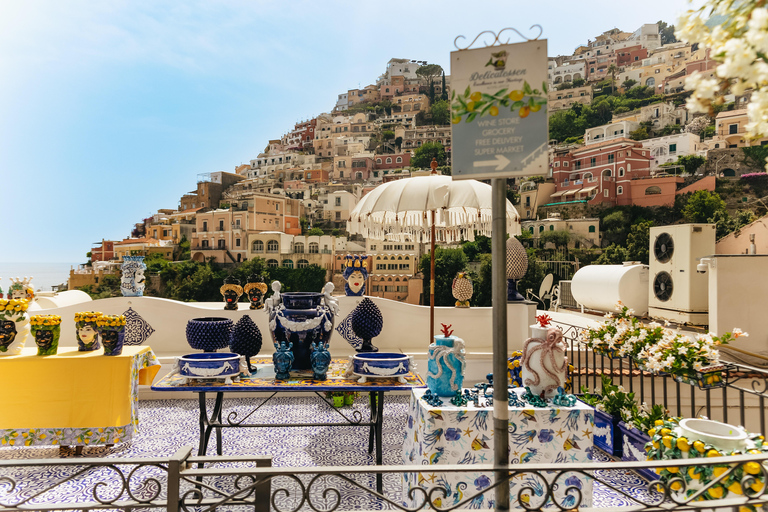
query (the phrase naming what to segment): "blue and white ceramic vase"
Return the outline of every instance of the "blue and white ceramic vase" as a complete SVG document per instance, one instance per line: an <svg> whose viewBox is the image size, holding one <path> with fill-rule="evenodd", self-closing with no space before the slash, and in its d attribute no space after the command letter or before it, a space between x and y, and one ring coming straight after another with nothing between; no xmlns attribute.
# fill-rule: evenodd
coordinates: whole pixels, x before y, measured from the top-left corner
<svg viewBox="0 0 768 512"><path fill-rule="evenodd" d="M443 397L449 397L453 396L462 389L465 367L465 356L464 343L462 339L452 335L450 336L435 336L435 342L429 346L428 365L427 386L433 393Z"/></svg>
<svg viewBox="0 0 768 512"><path fill-rule="evenodd" d="M312 350L310 346L314 343L321 343L327 346L333 329L334 321L338 306L335 300L331 297L332 285L328 282L325 293L301 292L280 293L280 283L274 282L272 287L275 292L267 301L267 307L270 321L269 326L274 344L291 343L294 357L292 369L297 370L312 370L311 354Z"/></svg>
<svg viewBox="0 0 768 512"><path fill-rule="evenodd" d="M207 352L214 352L229 345L231 339L233 328L233 323L231 319L218 317L206 317L189 320L186 327L186 337L189 344L193 349L200 350Z"/></svg>
<svg viewBox="0 0 768 512"><path fill-rule="evenodd" d="M126 319L123 315L103 315L97 319L97 324L99 332L104 349L104 355L111 356L116 356L121 355L124 343Z"/></svg>
<svg viewBox="0 0 768 512"><path fill-rule="evenodd" d="M292 351L293 345L292 343L287 343L284 341L279 343L274 343L275 348L275 352L273 355L273 362L277 379L284 380L290 377L290 371L293 365L294 359L294 355Z"/></svg>
<svg viewBox="0 0 768 512"><path fill-rule="evenodd" d="M130 297L142 297L145 287L145 280L144 271L148 268L144 262L144 256L124 256L121 268L121 283L120 288L123 296Z"/></svg>
<svg viewBox="0 0 768 512"><path fill-rule="evenodd" d="M331 361L331 357L326 344L320 342L311 344L312 354L310 355L313 374L313 378L316 380L327 380L327 372Z"/></svg>

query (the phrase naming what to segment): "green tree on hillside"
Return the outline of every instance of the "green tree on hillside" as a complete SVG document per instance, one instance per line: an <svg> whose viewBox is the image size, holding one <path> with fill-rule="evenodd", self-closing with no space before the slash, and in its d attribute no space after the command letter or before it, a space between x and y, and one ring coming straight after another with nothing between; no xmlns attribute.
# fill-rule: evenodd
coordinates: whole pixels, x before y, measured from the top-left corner
<svg viewBox="0 0 768 512"><path fill-rule="evenodd" d="M548 243L553 243L556 249L566 248L572 237L571 233L566 230L557 230L553 231L547 231L543 232L538 236L542 247Z"/></svg>
<svg viewBox="0 0 768 512"><path fill-rule="evenodd" d="M447 249L436 246L435 257L435 306L453 306L455 303L452 293L452 282L457 272L465 270L467 265L468 259L461 248L453 249ZM419 268L424 277L424 282L423 305L429 305L430 297L430 256L428 253L423 255L420 261Z"/></svg>
<svg viewBox="0 0 768 512"><path fill-rule="evenodd" d="M441 66L437 64L428 64L419 67L416 71L416 75L425 80L427 87L432 86L437 78L443 74L443 70Z"/></svg>
<svg viewBox="0 0 768 512"><path fill-rule="evenodd" d="M717 212L726 212L726 207L725 202L718 194L710 192L706 190L698 190L692 194L683 210L683 216L687 222L696 223L707 223L714 217Z"/></svg>
<svg viewBox="0 0 768 512"><path fill-rule="evenodd" d="M654 223L651 221L641 221L632 225L629 232L626 245L628 256L628 260L633 261L639 261L645 264L649 264L650 229Z"/></svg>
<svg viewBox="0 0 768 512"><path fill-rule="evenodd" d="M433 157L437 160L438 165L446 165L446 154L443 145L438 142L426 142L423 145L416 149L411 160L411 166L415 168L429 168Z"/></svg>
<svg viewBox="0 0 768 512"><path fill-rule="evenodd" d="M442 100L437 101L431 106L430 111L432 123L436 125L450 125L450 105L448 101Z"/></svg>
<svg viewBox="0 0 768 512"><path fill-rule="evenodd" d="M669 25L663 21L659 20L657 23L658 28L662 45L673 43L678 41L674 33L675 31L675 25Z"/></svg>
<svg viewBox="0 0 768 512"><path fill-rule="evenodd" d="M604 265L613 265L620 264L629 259L629 252L623 247L616 244L612 244L603 250L602 254L595 260L595 264Z"/></svg>
<svg viewBox="0 0 768 512"><path fill-rule="evenodd" d="M323 230L317 227L312 227L314 228L309 229L306 234L308 236L322 236L325 234Z"/></svg>

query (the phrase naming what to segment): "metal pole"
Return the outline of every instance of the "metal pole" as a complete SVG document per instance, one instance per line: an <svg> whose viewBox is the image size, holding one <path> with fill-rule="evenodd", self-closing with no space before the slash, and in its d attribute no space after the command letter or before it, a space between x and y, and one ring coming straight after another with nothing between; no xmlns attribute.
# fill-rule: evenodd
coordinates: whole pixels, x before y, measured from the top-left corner
<svg viewBox="0 0 768 512"><path fill-rule="evenodd" d="M435 332L434 318L435 298L434 294L435 292L435 210L431 210L431 243L430 266L430 331L428 341L430 345L433 341L433 337Z"/></svg>
<svg viewBox="0 0 768 512"><path fill-rule="evenodd" d="M509 420L507 382L507 312L506 279L506 179L492 179L492 306L493 336L493 369L494 447L495 481L508 481L509 449L508 424ZM509 484L505 483L496 487L496 510L509 511Z"/></svg>

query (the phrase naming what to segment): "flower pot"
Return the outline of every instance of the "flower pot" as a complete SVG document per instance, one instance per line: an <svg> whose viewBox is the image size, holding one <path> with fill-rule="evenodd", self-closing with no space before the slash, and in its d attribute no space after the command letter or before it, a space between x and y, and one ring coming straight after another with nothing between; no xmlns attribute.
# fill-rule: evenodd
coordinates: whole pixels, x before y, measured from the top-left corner
<svg viewBox="0 0 768 512"><path fill-rule="evenodd" d="M20 355L30 334L30 320L27 313L28 301L24 299L0 299L0 356L5 356Z"/></svg>
<svg viewBox="0 0 768 512"><path fill-rule="evenodd" d="M240 372L240 355L233 353L196 353L185 355L179 359L179 372L182 376L192 378L223 378L227 380L237 376Z"/></svg>
<svg viewBox="0 0 768 512"><path fill-rule="evenodd" d="M124 315L104 315L97 320L97 324L104 348L104 355L111 356L121 355L123 347L126 321Z"/></svg>
<svg viewBox="0 0 768 512"><path fill-rule="evenodd" d="M311 358L311 344L319 342L327 346L333 329L335 314L331 307L325 303L323 293L299 292L287 292L279 295L278 304L269 301L270 330L274 343L279 343L293 344L291 349L294 355L292 370L305 370L312 369Z"/></svg>
<svg viewBox="0 0 768 512"><path fill-rule="evenodd" d="M410 356L400 353L385 353L360 353L353 355L352 362L353 366L352 370L354 374L362 377L395 378L401 378L410 372Z"/></svg>
<svg viewBox="0 0 768 512"><path fill-rule="evenodd" d="M715 366L706 367L699 370L692 370L682 373L674 373L674 379L679 382L697 386L702 390L725 387L727 383L727 370L729 369L727 365L717 365Z"/></svg>
<svg viewBox="0 0 768 512"><path fill-rule="evenodd" d="M186 327L186 335L187 341L192 348L198 350L202 350L206 352L214 352L229 345L233 327L233 323L231 319L216 317L203 317L189 320Z"/></svg>
<svg viewBox="0 0 768 512"><path fill-rule="evenodd" d="M464 343L462 339L455 336L435 336L435 342L429 345L427 385L431 392L443 397L451 397L462 389L465 367L465 358Z"/></svg>
<svg viewBox="0 0 768 512"><path fill-rule="evenodd" d="M647 453L645 450L646 443L650 442L650 436L636 428L623 422L619 422L619 426L622 436L622 461L643 461L647 460ZM655 480L658 476L653 470L647 469L636 469L635 471L642 477L648 480Z"/></svg>
<svg viewBox="0 0 768 512"><path fill-rule="evenodd" d="M622 432L619 426L620 418L615 417L599 410L595 409L594 414L594 428L593 439L594 445L610 455L618 457L622 456Z"/></svg>
<svg viewBox="0 0 768 512"><path fill-rule="evenodd" d="M148 268L144 262L144 256L124 256L121 268L121 282L120 287L122 295L126 297L142 297L145 287L145 280L144 271Z"/></svg>
<svg viewBox="0 0 768 512"><path fill-rule="evenodd" d="M344 404L344 396L333 396L333 403L334 407L342 407Z"/></svg>
<svg viewBox="0 0 768 512"><path fill-rule="evenodd" d="M36 343L38 347L38 355L44 356L49 355L56 355L61 331L61 318L56 315L35 315L30 317L31 331Z"/></svg>
<svg viewBox="0 0 768 512"><path fill-rule="evenodd" d="M75 313L75 321L78 347L78 351L94 351L101 348L101 335L98 329L98 319L104 315L100 312L92 312L79 312Z"/></svg>
<svg viewBox="0 0 768 512"><path fill-rule="evenodd" d="M607 358L612 359L619 359L625 356L619 355L619 349L609 349L600 347L596 347L592 349L594 353Z"/></svg>
<svg viewBox="0 0 768 512"><path fill-rule="evenodd" d="M354 403L354 397L355 399L354 393L349 393L344 395L344 405L349 406L353 405Z"/></svg>

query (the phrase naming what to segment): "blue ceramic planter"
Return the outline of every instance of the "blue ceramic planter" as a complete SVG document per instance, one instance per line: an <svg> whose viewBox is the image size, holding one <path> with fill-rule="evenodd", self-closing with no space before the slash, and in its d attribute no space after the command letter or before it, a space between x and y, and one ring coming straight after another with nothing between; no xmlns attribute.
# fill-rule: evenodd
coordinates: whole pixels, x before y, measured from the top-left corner
<svg viewBox="0 0 768 512"><path fill-rule="evenodd" d="M353 356L353 373L362 377L386 377L397 378L406 375L410 372L410 357L401 353L358 353Z"/></svg>
<svg viewBox="0 0 768 512"><path fill-rule="evenodd" d="M270 308L270 328L274 343L281 343L292 344L292 351L294 355L292 370L307 370L312 369L311 355L312 351L311 347L312 343L328 344L333 329L334 313L323 301L324 295L320 293L304 292L288 292L280 294L281 303Z"/></svg>
<svg viewBox="0 0 768 512"><path fill-rule="evenodd" d="M619 427L620 419L601 411L595 409L594 414L594 429L593 438L594 446L613 456L621 457L622 453L622 432Z"/></svg>
<svg viewBox="0 0 768 512"><path fill-rule="evenodd" d="M619 422L619 427L621 431L623 440L622 445L622 461L643 461L647 460L645 448L646 443L650 441L650 437L636 428L628 425L623 422ZM642 477L649 481L655 480L659 477L653 470L647 469L636 469L635 471Z"/></svg>
<svg viewBox="0 0 768 512"><path fill-rule="evenodd" d="M207 352L214 352L219 349L227 347L230 342L233 329L233 323L231 319L218 317L206 317L189 320L186 327L186 337L189 344L193 349L200 350Z"/></svg>
<svg viewBox="0 0 768 512"><path fill-rule="evenodd" d="M435 335L435 342L429 346L427 386L433 393L443 397L450 397L455 395L457 391L461 391L463 382L465 366L464 347L463 340L455 336L444 337Z"/></svg>
<svg viewBox="0 0 768 512"><path fill-rule="evenodd" d="M234 353L217 353L198 353L185 355L179 359L179 371L182 376L193 378L224 378L236 376L240 373L239 355Z"/></svg>

